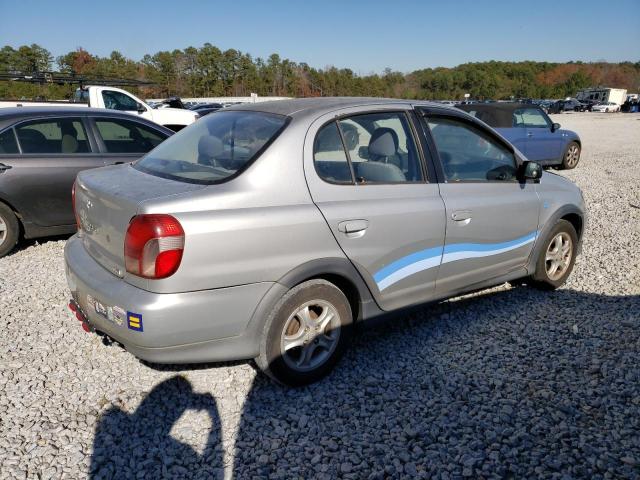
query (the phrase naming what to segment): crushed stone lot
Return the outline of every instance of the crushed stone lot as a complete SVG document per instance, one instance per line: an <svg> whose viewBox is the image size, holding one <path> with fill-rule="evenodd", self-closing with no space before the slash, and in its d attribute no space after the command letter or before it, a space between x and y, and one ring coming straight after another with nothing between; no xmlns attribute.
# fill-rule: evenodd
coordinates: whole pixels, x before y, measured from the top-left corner
<svg viewBox="0 0 640 480"><path fill-rule="evenodd" d="M554 292L543 292L524 286L505 285L401 315L382 327L360 333L332 375L311 387L293 390L274 385L248 363L195 366L159 366L144 364L118 347L106 347L96 335L86 335L67 309L68 293L64 274L63 239L26 243L0 262L0 478L93 478L336 478L359 479L412 478L640 478L640 147L640 114L554 114L553 120L579 133L583 142L582 159L575 170L560 173L581 186L590 213L583 251L566 286Z"/></svg>

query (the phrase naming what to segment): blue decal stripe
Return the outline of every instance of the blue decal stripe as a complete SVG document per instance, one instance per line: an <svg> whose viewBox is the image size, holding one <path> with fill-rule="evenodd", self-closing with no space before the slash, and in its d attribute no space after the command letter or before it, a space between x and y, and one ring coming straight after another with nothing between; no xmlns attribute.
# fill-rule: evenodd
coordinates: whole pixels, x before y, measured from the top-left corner
<svg viewBox="0 0 640 480"><path fill-rule="evenodd" d="M528 243L535 240L538 232L533 232L524 236L507 242L483 244L465 243L446 245L444 249L444 254L465 251L487 252L489 251L506 249L519 246L521 244Z"/></svg>
<svg viewBox="0 0 640 480"><path fill-rule="evenodd" d="M374 274L374 279L381 291L393 284L422 271L447 263L459 260L482 257L500 254L523 246L535 241L539 232L534 232L508 242L484 244L462 243L427 249L405 256L384 267Z"/></svg>
<svg viewBox="0 0 640 480"><path fill-rule="evenodd" d="M391 263L374 274L374 281L379 282L397 271L409 265L436 257L441 257L443 252L443 247L436 247L434 248L426 249L403 257Z"/></svg>

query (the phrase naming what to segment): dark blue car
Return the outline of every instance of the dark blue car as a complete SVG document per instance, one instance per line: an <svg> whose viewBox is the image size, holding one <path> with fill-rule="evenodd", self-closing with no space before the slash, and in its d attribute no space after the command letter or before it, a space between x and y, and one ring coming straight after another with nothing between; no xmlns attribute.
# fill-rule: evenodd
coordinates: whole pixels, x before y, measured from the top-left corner
<svg viewBox="0 0 640 480"><path fill-rule="evenodd" d="M574 169L579 162L581 150L581 141L578 135L573 131L561 129L559 123L553 123L547 114L537 105L517 103L493 103L491 104L477 104L461 105L457 106L491 126L523 153L530 160L535 161L545 166L556 166L563 169Z"/></svg>

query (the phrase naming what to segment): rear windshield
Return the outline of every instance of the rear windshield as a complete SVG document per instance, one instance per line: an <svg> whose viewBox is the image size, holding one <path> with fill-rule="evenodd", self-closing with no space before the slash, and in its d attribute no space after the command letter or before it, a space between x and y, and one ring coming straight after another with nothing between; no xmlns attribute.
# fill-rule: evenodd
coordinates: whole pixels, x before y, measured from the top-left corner
<svg viewBox="0 0 640 480"><path fill-rule="evenodd" d="M260 155L285 127L287 120L285 116L249 111L228 111L213 113L196 121L196 123L172 136L134 164L135 168L144 172L170 179L191 183L208 184L220 183L238 174Z"/></svg>

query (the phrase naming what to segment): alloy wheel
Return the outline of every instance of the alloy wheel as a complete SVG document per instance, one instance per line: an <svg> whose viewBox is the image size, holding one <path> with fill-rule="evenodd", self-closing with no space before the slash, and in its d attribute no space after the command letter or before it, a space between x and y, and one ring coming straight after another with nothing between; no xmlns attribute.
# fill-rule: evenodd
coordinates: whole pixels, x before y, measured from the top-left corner
<svg viewBox="0 0 640 480"><path fill-rule="evenodd" d="M337 309L331 304L323 300L314 300L305 303L298 307L289 317L285 323L281 336L280 351L282 358L289 368L299 372L306 372L316 369L328 360L336 349L340 336L341 319Z"/></svg>
<svg viewBox="0 0 640 480"><path fill-rule="evenodd" d="M2 219L4 218L0 217L0 244L2 244L5 240L7 236L7 227L8 229L6 222Z"/></svg>
<svg viewBox="0 0 640 480"><path fill-rule="evenodd" d="M571 238L567 232L560 232L553 238L548 247L545 258L545 266L547 275L549 279L555 281L560 279L566 272L571 264L573 249L573 243Z"/></svg>
<svg viewBox="0 0 640 480"><path fill-rule="evenodd" d="M571 145L567 151L566 156L566 163L568 167L573 167L578 163L579 157L579 148L578 146L574 144L575 145Z"/></svg>

